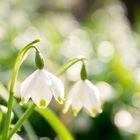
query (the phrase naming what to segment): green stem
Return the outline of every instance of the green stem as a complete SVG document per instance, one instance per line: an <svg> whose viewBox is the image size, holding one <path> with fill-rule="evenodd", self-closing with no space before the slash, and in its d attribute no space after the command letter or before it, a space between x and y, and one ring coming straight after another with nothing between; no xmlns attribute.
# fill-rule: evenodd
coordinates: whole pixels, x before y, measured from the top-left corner
<svg viewBox="0 0 140 140"><path fill-rule="evenodd" d="M40 41L41 40L37 39L27 45L20 51L18 55L13 69L11 81L10 86L10 95L8 101L8 109L5 121L5 123L3 131L3 140L5 140L7 137L7 135L9 127L11 121L11 117L12 107L14 95L14 88L16 80L20 66L25 55L30 48L34 48L34 46L31 46L34 44Z"/></svg>
<svg viewBox="0 0 140 140"><path fill-rule="evenodd" d="M80 61L84 62L83 61L87 60L87 58L82 57L84 58L75 58L71 60L66 63L55 73L57 76L61 75L68 69L73 65L78 62Z"/></svg>
<svg viewBox="0 0 140 140"><path fill-rule="evenodd" d="M10 139L13 135L13 134L17 132L18 128L20 128L25 120L28 118L33 111L36 106L33 102L30 106L21 117L18 121L14 127L10 132L8 135L7 140L11 140Z"/></svg>
<svg viewBox="0 0 140 140"><path fill-rule="evenodd" d="M23 124L23 126L30 140L38 140L38 139L31 125L30 124L30 123L27 119ZM15 101L16 103L15 107L13 109L18 118L20 119L23 113L23 112L19 104Z"/></svg>
<svg viewBox="0 0 140 140"><path fill-rule="evenodd" d="M15 62L13 70L12 75L10 86L10 91L13 92L14 92L14 88L16 80L20 66L25 55L28 51L30 48L36 48L34 49L38 50L34 45L33 47L34 44L39 42L40 40L41 39L37 39L35 40L24 47L19 53L16 59L16 62Z"/></svg>
<svg viewBox="0 0 140 140"><path fill-rule="evenodd" d="M32 140L38 140L38 138L33 129L29 121L27 119L23 125L24 128L27 134L29 139ZM22 116L23 112L23 111L21 107L17 101L15 100L14 99L15 106L14 104L13 109L18 118L20 118ZM3 112L2 122L2 124L0 120L0 125L3 127L0 127L0 135L2 138L2 132L4 124L5 121L4 121L6 114L4 113ZM0 88L2 88L4 92L4 93L8 95L8 88L7 90L1 82L0 83ZM7 100L1 96L4 101L7 102ZM0 109L1 111L1 107ZM1 137L0 139L1 140Z"/></svg>
<svg viewBox="0 0 140 140"><path fill-rule="evenodd" d="M48 108L44 109L41 109L37 107L36 106L35 110L48 121L51 126L55 131L61 138L63 140L74 140L74 139L67 129L66 128L54 113L53 111Z"/></svg>

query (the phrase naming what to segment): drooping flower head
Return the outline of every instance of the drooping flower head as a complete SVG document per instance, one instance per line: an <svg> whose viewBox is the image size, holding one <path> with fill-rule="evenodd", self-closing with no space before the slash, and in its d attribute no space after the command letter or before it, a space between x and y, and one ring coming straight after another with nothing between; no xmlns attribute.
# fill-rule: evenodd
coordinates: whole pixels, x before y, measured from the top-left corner
<svg viewBox="0 0 140 140"><path fill-rule="evenodd" d="M74 115L78 115L76 114L82 109L80 108L84 108L92 117L96 116L97 113L101 113L102 112L101 105L100 94L98 88L94 85L88 80L87 80L86 76L87 76L86 72L85 65L82 66L81 75L81 79L83 80L79 80L73 87L68 94L66 101L66 104L63 112L66 113L71 105L74 112Z"/></svg>
<svg viewBox="0 0 140 140"><path fill-rule="evenodd" d="M64 99L64 89L62 81L59 79L57 77L46 70L44 68L44 63L43 58L40 52L38 51L37 50L35 61L36 61L36 65L38 68L39 69L34 72L22 82L21 87L21 103L27 103L30 97L36 105L42 108L48 107L47 106L50 102L53 96L54 96L57 101L61 104L63 103Z"/></svg>
<svg viewBox="0 0 140 140"><path fill-rule="evenodd" d="M82 106L90 115L94 117L97 113L101 113L102 112L100 99L99 92L98 88L94 85L88 80L81 80L77 82L73 87L68 94L68 96L66 100L66 105L64 110L64 114L69 109L70 105L71 105L74 112L74 115L78 115L76 114L81 110Z"/></svg>
<svg viewBox="0 0 140 140"><path fill-rule="evenodd" d="M25 103L29 100L30 97L32 99L34 103L40 107L45 108L50 102L52 98L53 95L57 101L61 104L63 103L64 95L64 89L62 81L52 74L46 70L44 69L40 69L42 70L37 70L24 80L21 85L21 96L22 102L26 102Z"/></svg>

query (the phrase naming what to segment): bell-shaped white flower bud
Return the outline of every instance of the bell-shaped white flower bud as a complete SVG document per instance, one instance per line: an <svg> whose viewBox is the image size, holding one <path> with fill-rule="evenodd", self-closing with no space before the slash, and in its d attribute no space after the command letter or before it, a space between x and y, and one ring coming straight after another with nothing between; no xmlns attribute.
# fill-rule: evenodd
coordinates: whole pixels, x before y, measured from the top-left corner
<svg viewBox="0 0 140 140"><path fill-rule="evenodd" d="M50 102L52 98L53 95L57 101L61 104L63 103L64 99L64 89L62 81L52 74L46 70L44 69L39 69L41 70L37 70L24 80L21 85L21 103L27 103L30 97L32 99L35 104L41 108L45 108Z"/></svg>
<svg viewBox="0 0 140 140"><path fill-rule="evenodd" d="M101 107L101 103L100 96L98 88L94 85L88 80L81 80L76 83L68 94L66 101L66 103L65 107L63 111L64 113L67 112L70 106L71 105L74 112L75 117L79 111L80 111L82 107L86 109L86 110L92 117L96 116L97 113L101 113L102 111Z"/></svg>

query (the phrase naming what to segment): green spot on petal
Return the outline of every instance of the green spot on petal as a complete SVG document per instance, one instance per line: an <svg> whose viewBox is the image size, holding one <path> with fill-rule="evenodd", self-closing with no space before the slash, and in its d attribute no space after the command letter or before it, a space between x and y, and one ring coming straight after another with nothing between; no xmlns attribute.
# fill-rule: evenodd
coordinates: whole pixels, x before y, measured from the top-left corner
<svg viewBox="0 0 140 140"><path fill-rule="evenodd" d="M95 108L94 108L90 111L90 115L93 117L95 117L97 113L97 109Z"/></svg>
<svg viewBox="0 0 140 140"><path fill-rule="evenodd" d="M77 115L79 111L77 109L73 109L73 112L74 116L78 116Z"/></svg>
<svg viewBox="0 0 140 140"><path fill-rule="evenodd" d="M22 97L20 103L23 104L25 103L25 99L26 98Z"/></svg>
<svg viewBox="0 0 140 140"><path fill-rule="evenodd" d="M60 104L63 104L63 99L59 96L58 95L57 99Z"/></svg>
<svg viewBox="0 0 140 140"><path fill-rule="evenodd" d="M43 98L41 101L40 99L40 106L42 107L46 106L46 102Z"/></svg>

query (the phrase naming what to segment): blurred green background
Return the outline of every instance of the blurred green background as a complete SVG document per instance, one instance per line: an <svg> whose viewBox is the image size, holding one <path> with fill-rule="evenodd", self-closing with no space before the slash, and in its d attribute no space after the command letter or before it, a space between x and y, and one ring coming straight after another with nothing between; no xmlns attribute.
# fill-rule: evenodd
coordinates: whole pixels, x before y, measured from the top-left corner
<svg viewBox="0 0 140 140"><path fill-rule="evenodd" d="M0 0L0 82L6 87L8 87L12 69L16 56L20 49L29 42L39 37L43 40L38 45L46 61L45 66L49 71L54 72L58 70L60 66L70 59L79 56L86 56L89 60L87 64L88 78L100 88L103 104L103 112L95 118L91 118L82 110L77 117L73 117L71 110L66 114L61 113L63 106L60 106L54 101L48 106L53 109L62 121L72 133L75 136L76 140L140 140L140 54L140 6L140 1L132 0L107 0L42 0ZM35 131L39 138L44 137L49 137L45 140L58 140L55 132L45 120L38 114L34 112L29 119ZM73 84L79 79L80 62L72 67L61 77L64 82L66 90L66 94ZM27 59L23 64L20 71L18 79L21 81L36 69L34 65L34 51L32 51ZM29 140L23 128L19 133L25 140ZM0 98L0 103L6 105L2 98ZM1 88L0 93L3 92ZM16 122L16 116L14 120Z"/></svg>

